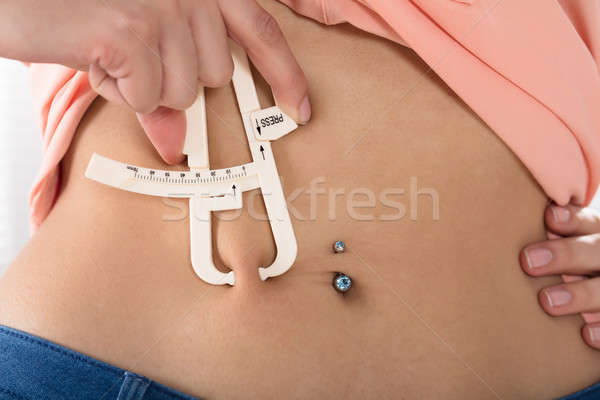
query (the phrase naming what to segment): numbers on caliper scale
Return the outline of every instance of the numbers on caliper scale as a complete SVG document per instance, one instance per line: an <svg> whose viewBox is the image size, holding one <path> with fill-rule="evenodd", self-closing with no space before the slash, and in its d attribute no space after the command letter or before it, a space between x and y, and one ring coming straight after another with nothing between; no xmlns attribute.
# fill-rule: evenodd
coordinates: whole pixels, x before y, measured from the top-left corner
<svg viewBox="0 0 600 400"><path fill-rule="evenodd" d="M201 172L187 171L171 171L147 169L135 166L126 165L126 169L130 171L131 177L137 180L158 183L165 183L183 185L194 185L218 183L223 183L229 181L234 181L248 176L246 166L233 167L217 170L209 170Z"/></svg>

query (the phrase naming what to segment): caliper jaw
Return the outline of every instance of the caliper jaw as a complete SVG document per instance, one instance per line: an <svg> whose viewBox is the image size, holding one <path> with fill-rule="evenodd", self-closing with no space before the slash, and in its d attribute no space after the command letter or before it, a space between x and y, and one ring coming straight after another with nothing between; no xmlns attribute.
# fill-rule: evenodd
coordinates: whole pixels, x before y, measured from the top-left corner
<svg viewBox="0 0 600 400"><path fill-rule="evenodd" d="M245 185L245 190L260 187L277 248L277 255L272 265L265 268L260 266L258 272L262 280L282 274L290 268L295 260L297 252L297 245L285 199L269 142L278 139L298 128L297 124L277 106L261 109L246 55L238 45L230 41L235 68L233 78L234 87L248 142L253 158L257 179L256 184ZM238 209L242 207L243 188L231 187L216 193L213 191L205 196L197 194L189 199L191 261L195 273L206 282L215 285L225 284L234 285L235 281L234 271L223 273L215 267L212 255L212 237L211 212ZM200 88L197 101L187 112L187 132L183 151L188 157L188 164L191 170L199 172L209 170L208 142L204 89Z"/></svg>

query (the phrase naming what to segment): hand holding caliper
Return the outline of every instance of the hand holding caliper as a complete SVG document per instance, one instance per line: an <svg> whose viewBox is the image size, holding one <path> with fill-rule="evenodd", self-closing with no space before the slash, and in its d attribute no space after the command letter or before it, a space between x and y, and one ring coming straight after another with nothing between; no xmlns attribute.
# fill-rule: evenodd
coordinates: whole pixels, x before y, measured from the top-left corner
<svg viewBox="0 0 600 400"><path fill-rule="evenodd" d="M195 273L208 284L235 284L234 272L222 273L215 267L212 256L212 240L211 211L238 209L242 207L242 192L260 187L277 248L277 254L272 266L258 268L258 273L262 280L285 273L292 265L297 255L297 245L270 143L297 128L297 124L277 106L261 109L246 55L241 47L231 42L234 65L233 83L245 131L253 161L247 164L219 170L210 170L209 164L205 100L202 88L196 102L188 111L188 126L184 151L188 156L189 172L151 170L114 161L95 154L92 157L86 171L86 177L117 188L143 194L167 197L189 198L191 262Z"/></svg>

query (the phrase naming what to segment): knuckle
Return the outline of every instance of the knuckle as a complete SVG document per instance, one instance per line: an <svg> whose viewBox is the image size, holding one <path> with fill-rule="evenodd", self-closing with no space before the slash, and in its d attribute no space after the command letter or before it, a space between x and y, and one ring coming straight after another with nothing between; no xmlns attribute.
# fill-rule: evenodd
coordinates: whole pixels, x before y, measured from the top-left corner
<svg viewBox="0 0 600 400"><path fill-rule="evenodd" d="M197 90L194 91L193 89L189 89L185 91L184 95L180 98L178 103L176 109L186 109L193 105L196 99L198 94Z"/></svg>
<svg viewBox="0 0 600 400"><path fill-rule="evenodd" d="M142 114L148 114L153 112L158 108L158 104L154 103L139 102L139 103L130 104L131 108L136 112Z"/></svg>
<svg viewBox="0 0 600 400"><path fill-rule="evenodd" d="M96 63L105 70L110 71L120 70L126 63L126 53L118 41L112 40L109 38L104 38L97 40L92 51L92 58L89 64Z"/></svg>
<svg viewBox="0 0 600 400"><path fill-rule="evenodd" d="M283 39L283 35L275 18L265 10L261 10L255 19L255 28L256 34L259 40L268 45L272 45L277 43Z"/></svg>
<svg viewBox="0 0 600 400"><path fill-rule="evenodd" d="M231 81L233 73L233 64L232 64L227 66L227 67L215 69L208 71L202 79L204 85L210 87L221 87L227 85Z"/></svg>
<svg viewBox="0 0 600 400"><path fill-rule="evenodd" d="M152 112L156 110L158 106L157 102L152 100L145 97L133 96L129 96L125 93L123 94L128 106L136 112L142 114L147 114Z"/></svg>
<svg viewBox="0 0 600 400"><path fill-rule="evenodd" d="M224 86L228 84L231 78L232 77L227 77L226 75L218 73L214 73L212 74L208 74L203 78L203 82L204 86L210 87L212 88L216 88Z"/></svg>

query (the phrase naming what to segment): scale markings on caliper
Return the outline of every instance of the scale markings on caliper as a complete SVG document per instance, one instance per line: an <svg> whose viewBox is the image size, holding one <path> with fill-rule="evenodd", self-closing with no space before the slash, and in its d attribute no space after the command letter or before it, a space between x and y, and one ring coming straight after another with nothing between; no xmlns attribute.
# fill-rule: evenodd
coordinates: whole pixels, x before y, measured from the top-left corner
<svg viewBox="0 0 600 400"><path fill-rule="evenodd" d="M242 208L242 192L260 188L277 248L277 254L274 263L265 268L259 266L258 273L262 280L285 273L292 265L297 255L297 245L271 147L270 141L275 140L296 129L296 123L276 106L261 110L246 55L238 45L230 41L235 68L232 79L253 162L219 170L209 170L205 99L202 87L196 103L187 111L187 133L183 152L188 155L189 171L170 171L145 168L112 160L97 154L93 154L86 171L86 177L110 186L136 193L155 196L189 198L191 263L196 274L209 284L235 284L234 272L222 273L215 267L212 256L212 233L210 213L214 211L232 210Z"/></svg>

